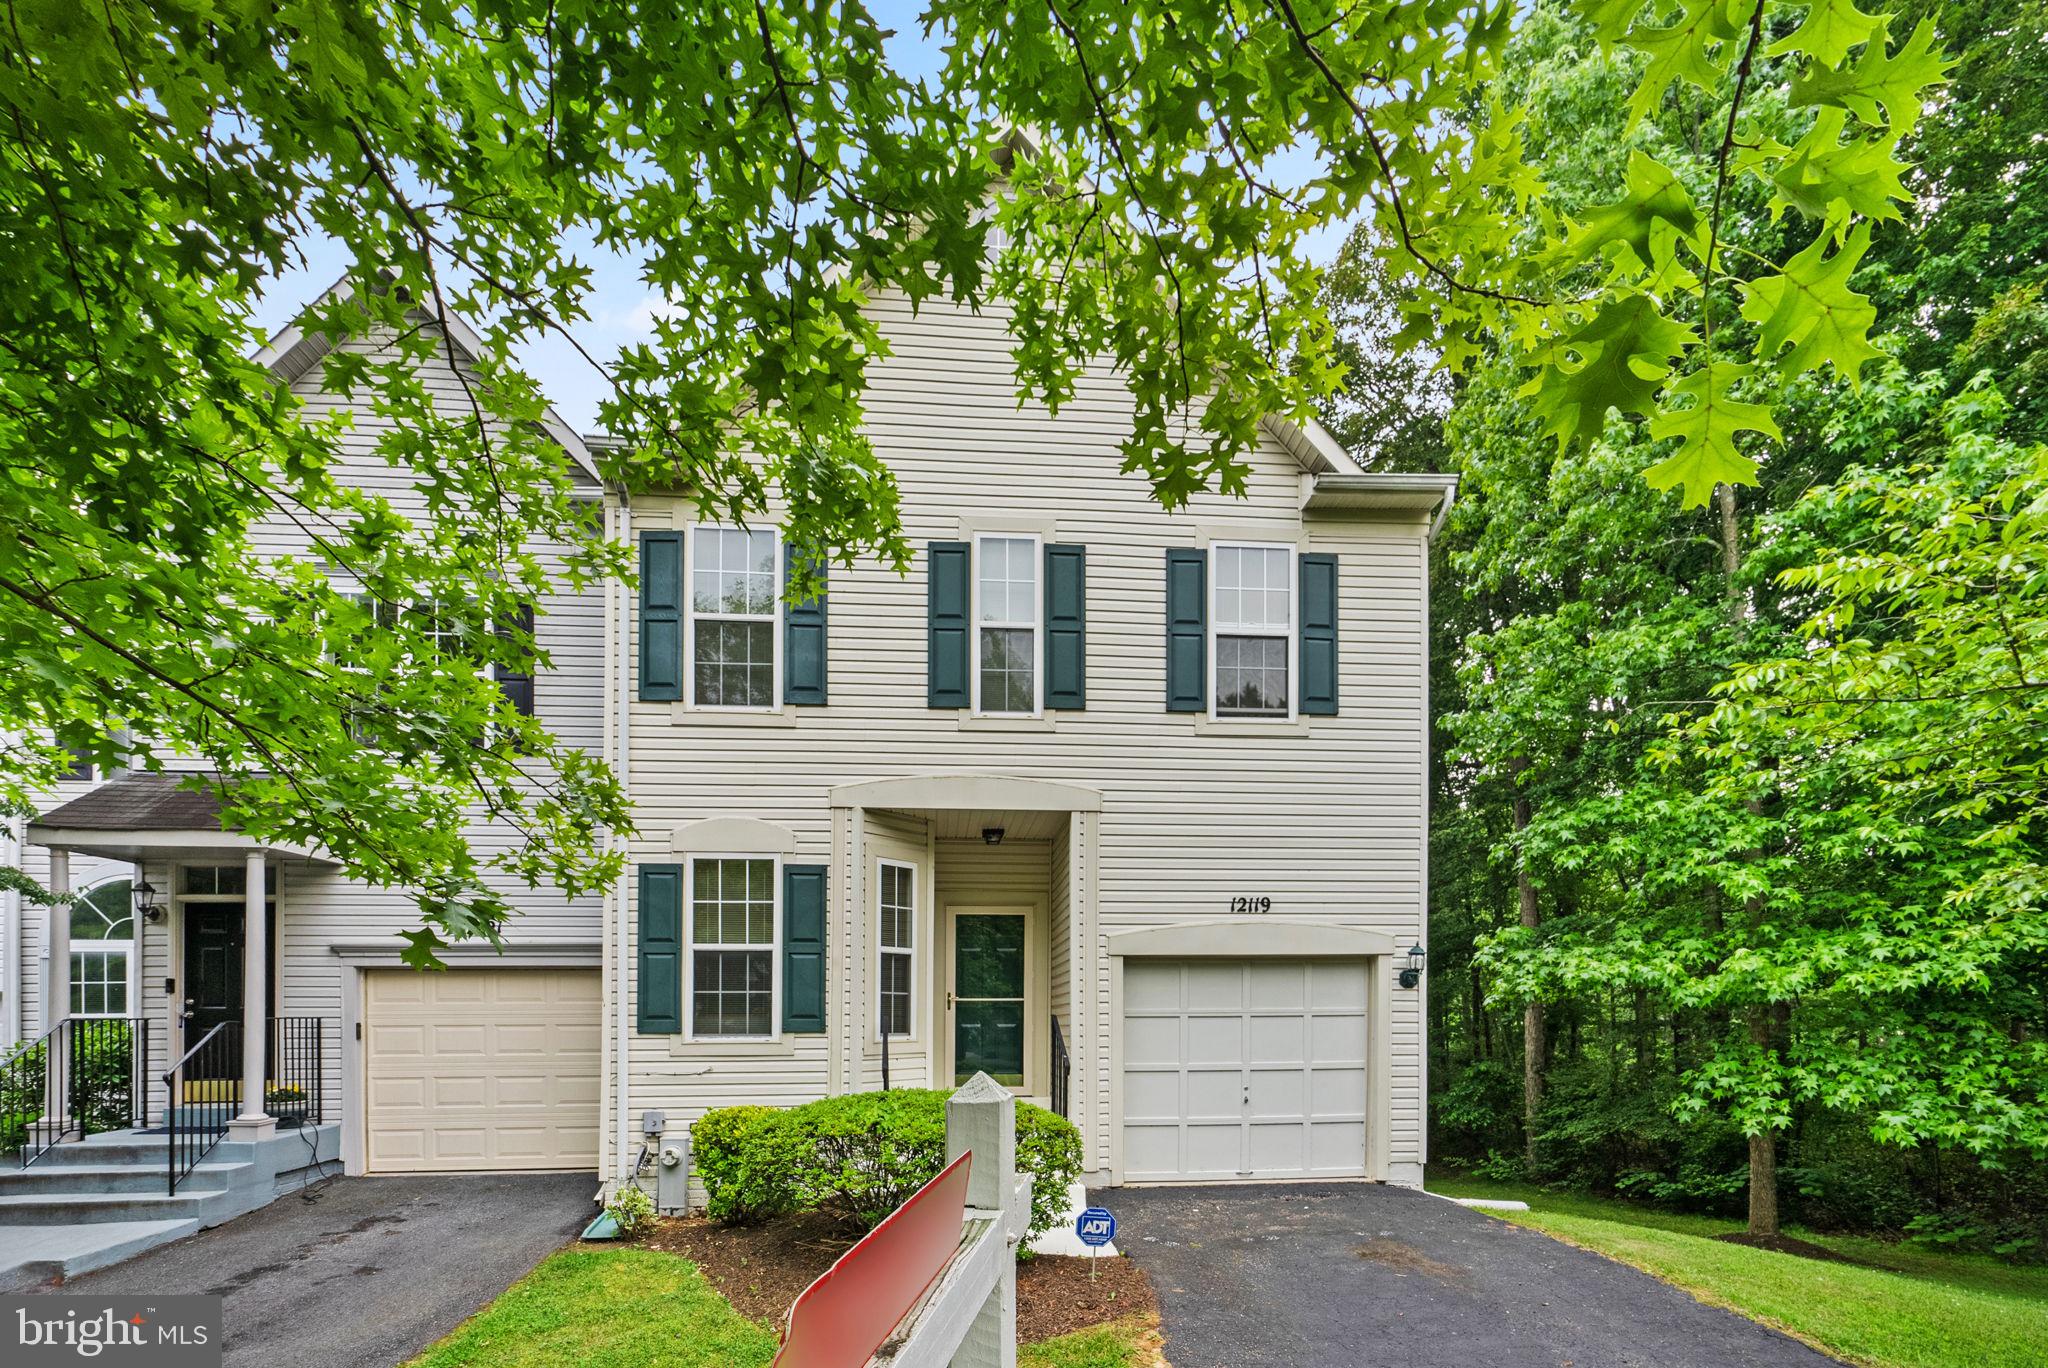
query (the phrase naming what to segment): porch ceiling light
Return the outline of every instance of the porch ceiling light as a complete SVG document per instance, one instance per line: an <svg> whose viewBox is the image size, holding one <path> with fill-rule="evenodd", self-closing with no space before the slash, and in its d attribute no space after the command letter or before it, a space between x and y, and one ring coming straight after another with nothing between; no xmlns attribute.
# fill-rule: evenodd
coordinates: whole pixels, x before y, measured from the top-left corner
<svg viewBox="0 0 2048 1368"><path fill-rule="evenodd" d="M158 890L146 881L138 881L132 889L135 911L143 921L153 924L163 919L164 910L157 902Z"/></svg>
<svg viewBox="0 0 2048 1368"><path fill-rule="evenodd" d="M1398 981L1402 988L1411 989L1418 987L1423 970L1426 954L1424 948L1418 943L1411 946L1406 953L1406 965L1399 970Z"/></svg>
<svg viewBox="0 0 2048 1368"><path fill-rule="evenodd" d="M1000 826L983 827L981 834L986 845L997 846L1002 843L1006 830Z"/></svg>

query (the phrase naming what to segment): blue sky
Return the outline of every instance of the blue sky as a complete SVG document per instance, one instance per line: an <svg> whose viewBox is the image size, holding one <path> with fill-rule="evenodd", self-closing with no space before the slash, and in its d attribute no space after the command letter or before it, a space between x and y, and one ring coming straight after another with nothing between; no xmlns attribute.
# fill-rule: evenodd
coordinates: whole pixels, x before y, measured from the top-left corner
<svg viewBox="0 0 2048 1368"><path fill-rule="evenodd" d="M594 289L588 306L592 319L576 328L577 339L596 357L610 357L623 345L648 339L660 298L643 283L637 260L598 250L586 239L565 241L564 250L591 267ZM527 345L519 359L538 378L565 420L582 432L596 429L598 404L607 382L564 340L550 336ZM285 325L320 292L342 275L347 262L337 242L323 236L301 242L307 264L288 271L269 284L255 315L258 325L271 334ZM869 0L869 8L883 28L896 31L887 46L898 70L913 78L936 76L944 57L939 42L925 38L918 19L923 6L898 0ZM1345 225L1332 225L1310 238L1307 255L1320 262L1333 259L1345 236ZM1279 179L1297 181L1311 173L1308 156L1279 158L1270 169Z"/></svg>

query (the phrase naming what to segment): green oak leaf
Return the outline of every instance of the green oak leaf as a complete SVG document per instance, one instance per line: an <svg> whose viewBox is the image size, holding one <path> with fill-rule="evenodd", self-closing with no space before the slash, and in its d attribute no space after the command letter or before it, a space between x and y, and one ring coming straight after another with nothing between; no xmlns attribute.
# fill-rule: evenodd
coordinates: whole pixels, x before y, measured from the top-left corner
<svg viewBox="0 0 2048 1368"><path fill-rule="evenodd" d="M1895 139L1911 133L1923 108L1922 91L1943 82L1953 63L1935 50L1935 32L1931 21L1923 19L1902 47L1890 53L1882 41L1868 43L1855 63L1827 67L1815 66L1793 79L1788 98L1793 105L1826 105L1844 107L1869 124L1885 127Z"/></svg>
<svg viewBox="0 0 2048 1368"><path fill-rule="evenodd" d="M1902 218L1899 206L1910 198L1901 178L1909 167L1892 155L1893 138L1841 138L1848 118L1844 108L1824 106L1808 133L1770 178L1778 191L1778 210L1787 205L1816 220L1838 224L1844 211L1877 219Z"/></svg>
<svg viewBox="0 0 2048 1368"><path fill-rule="evenodd" d="M1648 0L1588 0L1578 8L1581 14L1593 24L1596 34L1603 43L1615 44L1624 40L1633 21L1645 6Z"/></svg>
<svg viewBox="0 0 2048 1368"><path fill-rule="evenodd" d="M1534 398L1537 414L1563 447L1574 440L1587 444L1601 436L1610 407L1641 415L1652 412L1660 384L1669 373L1671 361L1696 339L1691 327L1668 320L1646 295L1630 295L1608 300L1594 317L1553 345L1553 358L1519 393Z"/></svg>
<svg viewBox="0 0 2048 1368"><path fill-rule="evenodd" d="M1733 387L1752 373L1750 365L1718 360L1670 385L1664 406L1652 417L1648 428L1655 439L1679 438L1678 450L1644 472L1649 485L1660 490L1682 486L1684 507L1705 506L1716 484L1754 484L1759 464L1738 450L1735 438L1742 431L1760 432L1776 439L1782 436L1768 406L1733 399ZM1683 407L1673 405L1672 400L1688 398L1693 402Z"/></svg>
<svg viewBox="0 0 2048 1368"><path fill-rule="evenodd" d="M1870 244L1871 227L1866 221L1851 230L1831 257L1826 255L1831 235L1822 232L1810 245L1787 262L1780 273L1742 284L1742 317L1759 326L1758 361L1774 365L1785 380L1831 363L1846 380L1856 381L1864 364L1883 355L1867 338L1877 314L1868 297L1851 291L1847 283Z"/></svg>
<svg viewBox="0 0 2048 1368"><path fill-rule="evenodd" d="M1659 225L1668 225L1677 235L1690 237L1699 227L1699 215L1685 187L1671 171L1640 150L1632 150L1627 173L1627 192L1621 200L1595 208L1583 223L1576 225L1562 252L1564 266L1569 269L1617 245L1633 253L1637 263L1646 270L1654 264L1653 257L1669 254L1668 237L1662 252L1652 250Z"/></svg>
<svg viewBox="0 0 2048 1368"><path fill-rule="evenodd" d="M1748 0L1684 0L1678 20L1666 27L1634 30L1623 43L1650 56L1642 82L1630 99L1630 122L1635 123L1650 112L1673 82L1682 79L1711 94L1716 90L1728 64L1722 47L1740 34L1749 13Z"/></svg>
<svg viewBox="0 0 2048 1368"><path fill-rule="evenodd" d="M1851 49L1885 28L1889 21L1886 16L1866 14L1856 8L1853 0L1814 0L1800 26L1790 34L1766 49L1767 55L1774 56L1803 52L1825 66L1838 66Z"/></svg>

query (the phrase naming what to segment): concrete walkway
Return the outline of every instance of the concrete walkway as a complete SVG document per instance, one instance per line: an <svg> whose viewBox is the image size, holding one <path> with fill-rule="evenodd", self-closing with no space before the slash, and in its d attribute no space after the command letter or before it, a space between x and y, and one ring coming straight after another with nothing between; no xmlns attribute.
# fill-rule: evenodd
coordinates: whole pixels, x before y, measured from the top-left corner
<svg viewBox="0 0 2048 1368"><path fill-rule="evenodd" d="M1273 1185L1105 1190L1090 1194L1119 1217L1118 1244L1149 1273L1161 1300L1167 1356L1175 1368L1352 1368L1383 1364L1414 1368L1825 1368L1836 1361L1745 1318L1708 1306L1644 1273L1424 1192L1366 1184Z"/></svg>
<svg viewBox="0 0 2048 1368"><path fill-rule="evenodd" d="M383 1368L403 1362L461 1322L575 1234L594 1214L595 1176L580 1173L336 1179L317 1189L314 1202L288 1194L266 1208L128 1261L39 1291L89 1291L119 1294L210 1293L222 1295L227 1368Z"/></svg>

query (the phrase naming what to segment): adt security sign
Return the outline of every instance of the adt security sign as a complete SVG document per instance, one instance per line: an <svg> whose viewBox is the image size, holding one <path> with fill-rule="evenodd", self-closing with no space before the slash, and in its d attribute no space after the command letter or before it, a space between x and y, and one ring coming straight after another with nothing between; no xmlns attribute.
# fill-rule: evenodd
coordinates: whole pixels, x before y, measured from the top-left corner
<svg viewBox="0 0 2048 1368"><path fill-rule="evenodd" d="M1080 1214L1076 1222L1076 1233L1081 1242L1092 1249L1107 1245L1113 1240L1117 1227L1116 1219L1108 1210L1098 1207L1090 1207Z"/></svg>

